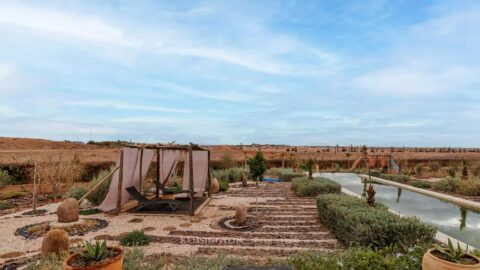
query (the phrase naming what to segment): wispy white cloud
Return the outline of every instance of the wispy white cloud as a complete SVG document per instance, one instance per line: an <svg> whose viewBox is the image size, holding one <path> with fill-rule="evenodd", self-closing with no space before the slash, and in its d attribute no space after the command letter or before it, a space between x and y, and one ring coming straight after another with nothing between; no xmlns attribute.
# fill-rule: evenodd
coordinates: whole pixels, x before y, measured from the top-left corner
<svg viewBox="0 0 480 270"><path fill-rule="evenodd" d="M132 40L126 35L122 29L111 25L100 18L83 14L76 14L49 9L20 4L16 2L4 1L0 5L0 24L2 24L29 29L37 33L46 33L54 36L58 35L70 38L95 42L105 42L123 46L132 46L137 44Z"/></svg>
<svg viewBox="0 0 480 270"><path fill-rule="evenodd" d="M187 113L192 111L188 109L184 109L170 108L159 106L143 105L127 103L123 102L105 101L93 100L84 100L82 101L67 101L66 103L67 105L87 107L93 107L109 109L126 110L148 111L155 112L164 112L183 113Z"/></svg>
<svg viewBox="0 0 480 270"><path fill-rule="evenodd" d="M188 87L183 86L178 84L167 82L155 81L156 86L180 93L195 97L217 100L233 102L240 102L245 101L251 99L249 95L241 93L237 91L231 91L225 90L214 92L208 92L204 90L198 90Z"/></svg>

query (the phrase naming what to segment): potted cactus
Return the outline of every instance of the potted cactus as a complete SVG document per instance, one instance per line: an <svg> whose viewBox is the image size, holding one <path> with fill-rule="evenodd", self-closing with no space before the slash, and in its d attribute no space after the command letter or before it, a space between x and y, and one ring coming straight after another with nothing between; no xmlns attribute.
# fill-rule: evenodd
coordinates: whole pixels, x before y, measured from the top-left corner
<svg viewBox="0 0 480 270"><path fill-rule="evenodd" d="M468 253L468 246L465 250L461 248L459 243L457 243L457 248L454 247L450 239L448 239L448 243L447 248L439 245L435 245L435 247L429 250L424 254L422 262L422 270L433 270L437 269L450 270L473 269L480 270L480 259L471 254Z"/></svg>
<svg viewBox="0 0 480 270"><path fill-rule="evenodd" d="M96 243L94 244L87 242L84 243L84 246L80 252L71 255L65 260L63 265L64 269L73 270L121 270L123 266L123 260L124 252L122 248L118 247L108 247L105 241L96 241Z"/></svg>

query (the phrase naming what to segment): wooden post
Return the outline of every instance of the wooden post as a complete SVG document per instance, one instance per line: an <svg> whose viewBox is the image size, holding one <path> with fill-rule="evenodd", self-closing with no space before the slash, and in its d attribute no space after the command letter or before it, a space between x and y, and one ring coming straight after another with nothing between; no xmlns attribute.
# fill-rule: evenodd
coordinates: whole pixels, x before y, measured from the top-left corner
<svg viewBox="0 0 480 270"><path fill-rule="evenodd" d="M189 149L189 153L188 157L189 161L189 177L190 191L189 195L190 201L190 216L193 216L194 214L193 208L194 190L193 171L193 155L192 144L190 143Z"/></svg>
<svg viewBox="0 0 480 270"><path fill-rule="evenodd" d="M143 193L142 190L142 171L143 155L143 149L144 151L143 145L140 149L141 153L140 151L140 156L139 173L139 192Z"/></svg>
<svg viewBox="0 0 480 270"><path fill-rule="evenodd" d="M211 197L212 195L210 190L211 184L211 176L210 159L210 150L208 150L208 175L207 182L208 190L207 188L208 192L208 197Z"/></svg>
<svg viewBox="0 0 480 270"><path fill-rule="evenodd" d="M159 198L160 180L160 149L157 149L157 163L156 180L155 184L156 188L156 198Z"/></svg>
<svg viewBox="0 0 480 270"><path fill-rule="evenodd" d="M124 150L122 149L120 153L120 164L118 185L117 204L117 210L119 214L121 211L122 192L123 190L123 178L124 160Z"/></svg>
<svg viewBox="0 0 480 270"><path fill-rule="evenodd" d="M36 179L37 169L37 162L38 161L34 160L34 168L33 185L33 214L36 214L37 206L37 183Z"/></svg>

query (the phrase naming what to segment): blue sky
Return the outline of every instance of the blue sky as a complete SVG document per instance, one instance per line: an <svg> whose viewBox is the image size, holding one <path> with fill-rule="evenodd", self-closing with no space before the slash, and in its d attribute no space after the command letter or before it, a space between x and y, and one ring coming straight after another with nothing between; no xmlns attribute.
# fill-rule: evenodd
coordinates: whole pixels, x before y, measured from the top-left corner
<svg viewBox="0 0 480 270"><path fill-rule="evenodd" d="M0 1L0 136L31 137L61 140L97 140L120 139L149 142L177 141L214 144L277 143L300 145L345 144L439 146L480 146L480 1L364 1L68 1Z"/></svg>

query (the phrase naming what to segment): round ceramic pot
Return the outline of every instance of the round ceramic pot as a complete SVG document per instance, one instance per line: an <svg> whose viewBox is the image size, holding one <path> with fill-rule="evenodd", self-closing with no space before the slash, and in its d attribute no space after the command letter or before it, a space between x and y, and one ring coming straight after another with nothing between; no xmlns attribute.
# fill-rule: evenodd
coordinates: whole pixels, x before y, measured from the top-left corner
<svg viewBox="0 0 480 270"><path fill-rule="evenodd" d="M480 259L472 255L467 255L477 260L479 263L472 265L465 265L446 261L439 258L432 254L433 248L427 251L424 255L422 261L422 269L425 270L461 270L465 269L472 270L480 270Z"/></svg>
<svg viewBox="0 0 480 270"><path fill-rule="evenodd" d="M92 266L84 267L77 267L69 265L72 259L76 257L76 256L80 256L80 254L75 254L71 255L64 261L63 268L66 270L122 270L123 266L123 263L124 251L122 248L118 247L112 247L108 249L114 249L120 251L120 253L115 257L103 263L100 263Z"/></svg>

